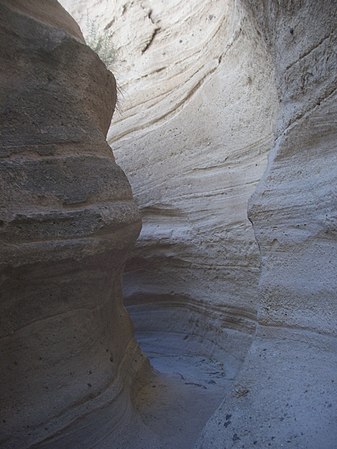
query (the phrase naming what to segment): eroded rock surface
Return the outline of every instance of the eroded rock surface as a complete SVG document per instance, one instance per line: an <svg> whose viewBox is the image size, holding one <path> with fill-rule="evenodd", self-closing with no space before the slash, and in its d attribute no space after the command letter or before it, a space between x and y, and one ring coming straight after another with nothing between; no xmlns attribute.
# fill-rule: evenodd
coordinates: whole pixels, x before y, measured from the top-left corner
<svg viewBox="0 0 337 449"><path fill-rule="evenodd" d="M125 279L125 294L132 302L145 303L146 309L166 306L169 314L172 307L172 320L158 321L158 327L184 332L191 308L199 310L199 319L192 326L194 333L222 344L222 330L218 329L219 339L208 328L221 311L222 319L231 328L252 332L256 315L257 291L259 272L259 254L252 228L247 218L247 203L265 169L267 150L271 147L276 99L271 63L263 39L250 24L246 13L232 2L215 1L171 2L146 1L142 2L82 2L75 4L63 2L85 29L89 16L101 30L111 31L111 44L116 52L117 81L120 87L120 112L110 129L109 140L118 161L127 174L143 217L143 229L134 254L128 265L129 274ZM143 330L144 323L139 323L133 306L133 317ZM214 319L204 318L205 307ZM176 304L179 308L181 322L176 319Z"/></svg>
<svg viewBox="0 0 337 449"><path fill-rule="evenodd" d="M76 4L64 0L65 5L79 22L90 40L90 20L101 30L110 33L111 45L116 51L117 82L120 87L119 112L110 129L109 140L118 161L126 172L143 217L143 229L135 251L128 264L125 286L128 307L135 324L138 338L156 368L162 372L184 373L186 363L195 364L199 357L212 367L215 361L223 366L218 379L187 379L186 384L196 384L195 407L199 407L198 388L211 400L213 384L225 392L239 371L255 332L259 270L259 253L252 228L247 216L247 204L266 166L267 152L271 145L277 98L271 61L264 41L249 21L248 15L233 2L213 1L173 2L97 2L83 1ZM191 447L205 421L200 420L195 428L184 433L174 429L175 445L167 430L158 438L169 447ZM166 408L169 421L179 413L173 405ZM158 413L154 423L162 416L153 394L153 405ZM192 418L184 427L196 425Z"/></svg>
<svg viewBox="0 0 337 449"><path fill-rule="evenodd" d="M336 414L337 384L336 299L337 246L336 231L337 201L336 142L336 2L325 1L317 2L308 0L303 2L251 2L251 10L270 47L274 60L280 106L274 145L270 155L268 168L250 203L250 215L261 253L260 303L256 336L237 379L236 386L207 425L197 447L207 449L255 447L264 448L335 449L337 439Z"/></svg>
<svg viewBox="0 0 337 449"><path fill-rule="evenodd" d="M147 365L133 337L129 318L122 304L121 275L126 257L140 230L140 216L132 198L131 189L126 177L115 161L105 138L116 101L115 79L94 52L85 45L78 26L56 1L15 1L0 0L1 119L0 180L0 235L1 253L0 268L1 434L0 445L2 449L47 448L88 448L100 441L102 446L113 431L115 443L131 415L129 392L137 373Z"/></svg>
<svg viewBox="0 0 337 449"><path fill-rule="evenodd" d="M335 449L336 436L336 259L336 60L336 9L332 1L200 1L178 2L154 1L62 0L89 36L92 32L108 36L120 91L119 112L107 135L117 159L129 177L144 220L143 230L125 276L128 308L134 319L139 339L158 372L136 397L137 416L127 395L109 396L112 406L100 407L93 397L89 405L99 411L87 414L88 401L75 409L83 418L40 447L85 448L84 444L102 449L186 449L195 446L200 449L248 448ZM141 362L127 323L122 330L115 329L131 346L138 356L126 360L119 372L126 385ZM87 358L101 361L97 372L105 374L104 356L97 349L97 337L92 344L93 356L82 350L79 368L86 366ZM110 232L94 231L94 243L79 253L84 254L110 244ZM47 202L39 191L39 207L59 209L59 195L52 190ZM76 142L96 142L91 133L82 138L81 128L71 127L71 150ZM62 199L68 215L82 199L76 184L70 190L77 198ZM102 177L103 205L115 187L109 173ZM71 52L68 67L77 66L76 83L88 75ZM97 103L93 101L73 110L78 120ZM101 260L97 276L114 266L115 258ZM96 108L88 121L107 131L109 119L98 125ZM54 190L53 178L43 168L43 185ZM131 228L118 228L122 234L130 229L129 244L138 230L135 218ZM61 402L64 384L58 380L53 392ZM78 175L78 180L88 175L95 166L90 159L89 167ZM104 170L112 158L105 144L104 151ZM31 196L17 196L19 204L29 205ZM21 271L17 277L24 285L31 285ZM120 258L125 260L124 236L117 239L123 246ZM103 83L97 102L105 104ZM76 267L74 259L58 267ZM73 250L62 243L62 251L71 255ZM79 233L86 219L74 225ZM20 154L20 164L26 163L27 154ZM71 105L86 98L82 92ZM102 313L108 331L106 308ZM18 245L22 255L27 243ZM94 385L84 377L90 390ZM55 260L50 270L55 274Z"/></svg>
<svg viewBox="0 0 337 449"><path fill-rule="evenodd" d="M335 48L336 9L334 2L246 1L172 3L148 0L140 3L120 1L109 7L106 1L95 2L83 1L71 10L84 25L86 15L93 14L101 30L109 28L116 53L115 64L121 67L121 113L110 129L110 143L130 180L144 218L144 225L137 249L129 264L126 286L129 305L142 343L148 352L157 348L154 358L175 346L184 347L187 354L212 354L233 368L230 359L238 351L236 368L232 373L233 384L224 394L223 403L205 428L197 447L205 449L255 447L333 449L337 438L334 423L335 410L336 322L336 248L335 229L336 207ZM249 218L253 222L255 235L247 219L247 201L256 189L249 206ZM268 167L264 174L266 156L270 149Z"/></svg>

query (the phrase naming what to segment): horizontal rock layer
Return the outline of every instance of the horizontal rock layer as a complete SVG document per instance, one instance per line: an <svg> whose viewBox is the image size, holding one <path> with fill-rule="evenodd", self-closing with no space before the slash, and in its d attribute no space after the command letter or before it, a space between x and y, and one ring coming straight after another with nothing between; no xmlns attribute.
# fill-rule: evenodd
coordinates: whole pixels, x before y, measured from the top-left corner
<svg viewBox="0 0 337 449"><path fill-rule="evenodd" d="M116 164L105 138L116 100L115 79L94 52L85 45L80 30L73 20L56 1L47 0L41 9L37 2L8 1L0 0L0 57L2 71L0 117L1 124L0 180L0 293L1 411L2 419L0 445L2 449L91 447L94 439L102 438L104 425L109 426L110 432L128 422L132 415L129 393L138 372L147 365L133 337L130 321L122 303L121 278L124 262L140 231L140 216L132 198L131 188L123 172ZM103 409L109 410L104 421L97 418ZM89 414L91 424L83 425Z"/></svg>
<svg viewBox="0 0 337 449"><path fill-rule="evenodd" d="M148 0L142 2L122 1L115 2L82 0L75 5L63 0L84 27L86 37L91 39L93 21L96 25L95 36L107 36L107 44L112 46L120 91L120 111L109 131L109 140L117 159L128 175L145 223L137 248L128 264L125 277L127 300L142 342L150 353L155 334L161 342L161 351L185 342L191 352L198 350L227 360L220 348L238 356L232 389L224 392L225 399L202 433L197 448L208 449L246 447L334 448L335 383L334 364L336 360L336 250L335 227L336 209L335 168L336 11L331 1L217 1L167 2ZM254 231L247 218L247 202L256 189L248 208Z"/></svg>
<svg viewBox="0 0 337 449"><path fill-rule="evenodd" d="M337 435L335 422L336 410L336 367L337 355L336 326L336 274L337 269L336 210L336 75L336 9L331 1L316 2L309 0L304 2L248 2L255 20L270 46L274 61L280 106L275 135L275 143L270 155L268 167L250 202L249 212L261 253L260 303L256 336L236 381L244 387L245 395L229 394L206 427L196 447L206 449L244 447L297 448L315 448L335 449Z"/></svg>
<svg viewBox="0 0 337 449"><path fill-rule="evenodd" d="M104 1L97 3L83 2L76 5L65 4L85 28L87 15L101 30L105 29L116 52L115 65L119 74L120 96L120 112L110 128L109 139L117 159L127 174L143 217L143 228L134 256L127 266L132 274L126 276L126 295L179 295L217 304L228 304L254 312L256 308L259 267L258 249L247 215L247 202L262 174L266 163L266 153L271 144L276 98L271 67L263 40L247 22L247 15L231 2L195 2L177 6L162 2L118 2L113 6ZM153 29L157 30L150 43L149 38ZM137 29L134 39L128 35Z"/></svg>

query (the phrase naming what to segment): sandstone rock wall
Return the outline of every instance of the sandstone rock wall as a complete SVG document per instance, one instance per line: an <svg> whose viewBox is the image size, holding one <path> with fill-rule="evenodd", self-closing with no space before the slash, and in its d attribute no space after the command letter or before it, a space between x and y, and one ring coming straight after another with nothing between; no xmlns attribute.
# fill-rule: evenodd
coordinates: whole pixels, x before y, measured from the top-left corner
<svg viewBox="0 0 337 449"><path fill-rule="evenodd" d="M336 139L336 5L329 1L316 2L308 0L303 2L248 2L260 30L264 35L273 54L280 107L274 142L266 172L251 200L249 213L261 253L260 303L256 336L237 379L237 383L206 427L196 447L207 449L250 447L335 449L337 436L334 418L336 414L336 372L337 354L336 331L336 279L337 265L336 214L337 210Z"/></svg>
<svg viewBox="0 0 337 449"><path fill-rule="evenodd" d="M136 7L132 2L117 3L112 36L117 48L115 65L127 63L122 54L134 54L125 76L121 75L121 114L111 128L110 142L129 177L144 218L144 226L135 255L129 265L127 289L137 327L143 332L178 332L182 329L224 347L232 354L242 346L243 339L228 339L228 328L253 329L257 318L256 334L250 349L237 354L244 362L238 369L233 387L204 430L197 447L207 449L246 447L334 449L337 438L334 420L336 397L336 259L336 95L336 7L332 1L246 1L236 2L185 2L183 7L172 8L161 2L144 2ZM122 38L128 19L137 34L135 40ZM246 218L248 199L255 190L248 207L256 239ZM106 26L111 20L102 7L99 16ZM186 305L186 320L183 310L178 303ZM144 302L143 311L135 305ZM206 345L205 351L211 352L213 347ZM199 317L194 316L197 306L200 312ZM267 152L269 156L268 168L265 163Z"/></svg>
<svg viewBox="0 0 337 449"><path fill-rule="evenodd" d="M38 1L8 1L0 0L1 119L0 180L0 272L1 432L0 445L2 449L34 447L58 448L63 447L81 448L92 447L93 442L110 434L117 427L121 431L130 414L129 391L138 371L144 367L144 359L133 337L130 322L122 303L121 278L124 262L140 231L140 218L126 177L115 161L105 138L116 101L115 79L94 52L85 46L80 30L73 20L56 1L47 0L42 7ZM105 419L96 420L94 411L106 409ZM85 416L91 416L86 425Z"/></svg>
<svg viewBox="0 0 337 449"><path fill-rule="evenodd" d="M270 43L275 60L277 85L281 105L275 137L276 141L271 153L268 169L252 200L249 214L253 223L263 262L260 285L263 304L260 319L269 324L295 326L336 333L337 291L336 264L336 250L337 176L335 168L337 155L336 148L336 9L334 3L329 1L317 2L307 1L297 5L284 1L273 11L267 3L255 9L255 13L262 21L262 29Z"/></svg>
<svg viewBox="0 0 337 449"><path fill-rule="evenodd" d="M259 270L259 255L252 228L247 218L247 203L266 166L266 157L272 141L272 133L277 100L270 60L263 40L249 24L246 13L232 2L215 1L171 2L117 2L113 5L103 1L98 3L82 2L75 5L64 2L85 30L88 15L102 29L111 30L111 43L117 53L114 64L120 89L118 113L109 131L109 142L119 163L127 173L143 217L143 227L136 251L128 264L125 286L126 296L135 301L175 307L177 303L199 308L201 325L210 322L204 317L204 308L218 316L219 306L227 326L252 331L255 319ZM186 325L173 319L158 322L159 330L171 325L178 331Z"/></svg>
<svg viewBox="0 0 337 449"><path fill-rule="evenodd" d="M119 110L107 136L116 158L129 177L144 223L138 246L127 264L126 285L127 302L141 339L161 349L212 357L224 363L232 383L220 407L209 421L196 445L199 449L250 448L335 449L336 433L336 216L336 9L333 1L198 1L119 1L62 0L83 28L86 37L105 44L119 84ZM56 66L69 68L63 85L71 86L64 96L56 89L67 125L51 111L35 107L44 101L35 101L42 84L24 102L29 108L8 107L4 113L23 110L22 116L13 115L23 130L17 138L11 126L6 131L4 200L19 210L4 205L2 226L8 262L2 278L8 292L15 291L2 304L17 296L20 307L32 304L24 319L43 312L45 304L69 343L68 329L89 329L74 360L77 383L67 383L61 360L47 361L46 376L55 382L51 404L60 406L61 418L54 419L53 410L46 412L53 427L43 433L55 435L37 447L83 447L83 434L87 444L110 449L111 441L119 448L159 448L165 441L154 442L135 417L128 429L134 437L123 435L124 426L131 422L132 408L127 395L114 396L127 385L142 362L120 303L119 278L125 255L139 228L139 220L132 204L129 187L102 139L110 120L103 81L98 93L88 79L110 77L90 51L57 29L57 38L48 39L42 49L30 48L29 56L50 63L50 69L34 70L33 77L43 77L51 106L56 92L48 77ZM43 300L50 291L38 279L55 279L62 288L81 303L95 297L84 295L99 284L106 286L101 301L112 309L100 307L97 320L88 319L95 329L83 326L85 311L74 310L75 327L56 320L65 303L23 301L32 284ZM42 381L27 397L26 376L44 359L37 344L22 348L21 344L31 341L24 332L19 344L13 324L20 316L8 322L4 348L7 354L29 354L28 374L11 364L2 384L11 385L12 375L20 378L19 417L23 426L31 423L27 411L44 385ZM55 344L49 327L40 339L41 320L26 327L58 357L61 349ZM56 245L45 220L51 215L54 231L60 211L69 219L81 218L60 229ZM27 71L21 72L11 57L19 48L3 54L14 75L6 83L27 82ZM46 169L41 159L59 164L70 150L76 165ZM92 383L85 375L89 360L94 360L101 376ZM112 360L100 352L107 342L116 342ZM55 432L81 414L82 419L56 437ZM97 212L98 221L92 221L83 202ZM37 409L34 426L42 427L42 409ZM113 312L121 318L112 331L109 325ZM39 177L30 176L30 164L38 164ZM59 194L54 182L56 175L66 189ZM6 407L12 408L14 394L6 392ZM72 403L65 415L63 392ZM45 136L55 136L56 145L46 145ZM84 234L80 241L71 234L73 228ZM106 367L117 359L118 372ZM107 301L114 290L118 305ZM90 198L83 197L84 185L90 188ZM53 119L46 129L43 119L49 115ZM100 176L91 184L91 175L96 169ZM11 316L19 309L12 307L4 312ZM52 377L53 366L57 366L60 377ZM103 207L113 201L113 213ZM96 387L96 396L83 393ZM107 381L108 395L100 394ZM84 397L87 401L78 405L75 399ZM137 357L122 359L122 352ZM149 408L157 395L152 391ZM31 179L43 179L37 187ZM71 77L71 68L76 66L76 76ZM100 413L87 413L88 406ZM2 25L8 34L8 19ZM35 121L25 127L27 117Z"/></svg>

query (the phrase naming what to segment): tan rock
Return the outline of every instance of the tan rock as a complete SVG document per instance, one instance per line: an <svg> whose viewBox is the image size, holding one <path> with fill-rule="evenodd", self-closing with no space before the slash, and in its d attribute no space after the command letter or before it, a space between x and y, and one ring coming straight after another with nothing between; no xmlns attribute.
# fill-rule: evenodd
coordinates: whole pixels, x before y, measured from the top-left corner
<svg viewBox="0 0 337 449"><path fill-rule="evenodd" d="M157 371L156 376L143 376L150 381L131 401L126 393L99 403L92 396L85 404L93 413L76 408L78 420L38 448L161 449L199 449L248 448L335 449L337 437L334 419L336 412L336 258L336 9L333 1L220 1L100 0L62 1L80 24L86 38L118 76L119 107L107 136L118 162L128 176L145 223L136 248L128 262L125 283L128 308L134 320L138 337ZM102 270L94 272L108 282L109 267L120 272L129 244L136 237L137 217L132 205L129 218L104 211L103 220L122 223L115 241L108 225L109 242L101 242L102 233L85 214L71 227L59 227L63 242L73 241L72 228L87 241L87 224L94 236L91 246L83 246L90 272L99 256ZM111 192L129 192L114 203L131 199L126 181L115 184L115 172L100 176L103 170L88 149L91 158L87 165L76 152L76 187L68 181L64 206L68 218L75 220L83 200L83 192L87 187L94 199L91 210L110 202ZM89 85L90 102L63 101L61 110L70 110L67 123L75 117L81 129L108 129L110 117L97 111L104 107L109 89L101 84L98 96ZM130 385L142 363L125 315L123 330L113 326L104 309L104 327L118 347L130 340L118 372L123 380L111 385ZM41 168L43 174L33 206L58 210L61 194L53 184L53 174ZM53 248L52 273L59 262L60 277L80 289L89 276L75 284L70 277L75 262L64 262L64 254L74 254L74 249L62 244L62 252ZM93 131L84 135L72 128L66 134L72 150L76 139L104 150L104 171L109 151ZM33 232L11 218L14 213L6 206L5 220L14 224L4 238L16 251L18 238ZM8 204L29 205L33 194L27 194L25 171L17 190L5 188ZM78 63L73 51L70 58L63 59L67 75L76 65L76 80L63 78L68 87L88 78L87 65ZM104 378L105 366L94 343L94 354L88 355L101 363L99 371ZM106 244L121 256L101 259ZM38 251L36 263L27 249L30 267L41 264L43 251ZM99 169L98 195L89 175ZM20 240L18 263L24 265L24 246ZM50 278L48 263L49 254L43 259L45 278ZM57 17L46 20L43 11L35 13L46 22L57 24ZM58 377L49 373L55 391L59 391ZM13 63L11 82L22 74ZM87 97L77 85L65 97L81 91L80 100ZM22 270L25 288L35 286ZM48 123L60 125L48 110ZM78 366L85 366L87 354L81 355ZM20 116L24 138L30 137ZM34 227L39 243L44 238ZM47 188L48 202L40 193ZM68 32L75 26L66 20ZM79 30L70 32L80 40ZM48 225L42 229L49 236Z"/></svg>
<svg viewBox="0 0 337 449"><path fill-rule="evenodd" d="M94 52L83 44L80 30L71 18L56 1L48 0L41 9L40 2L6 1L0 0L1 117L0 250L1 388L1 449L22 449L30 447L92 447L92 441L102 437L104 422L98 420L94 411L104 409L115 418L108 421L111 429L127 421L131 414L129 407L129 393L138 372L146 366L145 360L134 340L129 318L122 304L121 277L125 260L138 235L141 225L139 213L133 201L130 186L123 172L116 163L105 139L116 100L115 79ZM91 416L89 432L78 428L78 417L84 427L85 416Z"/></svg>

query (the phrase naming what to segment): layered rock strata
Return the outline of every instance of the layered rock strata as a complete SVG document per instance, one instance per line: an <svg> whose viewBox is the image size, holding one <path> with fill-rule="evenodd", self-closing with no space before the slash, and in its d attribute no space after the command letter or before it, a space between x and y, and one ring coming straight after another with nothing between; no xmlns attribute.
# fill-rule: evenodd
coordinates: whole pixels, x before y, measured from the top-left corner
<svg viewBox="0 0 337 449"><path fill-rule="evenodd" d="M224 400L205 428L196 446L200 449L247 448L335 449L336 433L336 290L336 130L335 89L336 9L332 1L192 1L188 2L81 0L77 2L64 1L91 40L113 56L121 92L118 115L107 136L118 161L127 172L144 219L144 227L137 248L129 262L126 283L127 302L144 348L155 358L178 359L179 376L184 362L198 355L212 358L208 366L221 366L228 377L221 387ZM150 427L161 417L168 427L176 410L175 404L158 406L160 379L145 393ZM77 423L77 436L87 429L101 449L109 446L104 439L97 439L96 428L111 436L111 421L103 411L99 420L91 418ZM175 446L161 435L158 423L160 442L152 443L144 432L116 446L126 448ZM254 231L247 218L248 200L256 189L248 208ZM192 437L187 445L177 440L175 447L191 447ZM130 410L129 403L122 397L121 408ZM66 431L60 441L63 448L68 436ZM210 388L204 378L199 388ZM196 440L201 428L197 426L193 435ZM266 157L269 152L269 164L266 171Z"/></svg>
<svg viewBox="0 0 337 449"><path fill-rule="evenodd" d="M280 448L335 449L337 440L336 413L337 389L336 293L337 251L336 226L337 209L336 94L336 5L329 1L316 2L309 0L304 2L247 2L259 29L269 44L274 60L280 108L275 135L275 142L270 155L268 168L250 203L249 214L261 252L260 303L256 336L237 379L237 384L207 425L197 447L207 449L255 447L262 448Z"/></svg>
<svg viewBox="0 0 337 449"><path fill-rule="evenodd" d="M101 33L106 33L115 51L117 80L121 90L119 112L110 129L108 140L118 161L127 174L143 217L143 227L136 251L129 262L125 279L125 294L132 303L132 312L137 326L146 327L137 318L136 299L142 316L141 303L146 309L166 306L168 315L172 306L172 320L162 322L163 329L170 321L170 328L183 333L191 308L199 311L189 331L205 337L209 323L204 314L205 308L216 316L219 312L229 327L240 328L250 334L256 313L259 255L252 228L247 218L247 203L265 169L267 151L270 147L277 99L272 76L272 66L262 38L250 24L246 13L230 1L161 2L148 0L144 2L98 2L83 1L76 4L63 0L90 38L88 23L94 22ZM186 314L181 323L175 319L175 308L180 300L180 315Z"/></svg>
<svg viewBox="0 0 337 449"><path fill-rule="evenodd" d="M86 46L78 26L56 1L10 1L0 0L0 58L1 62L0 235L1 254L0 267L1 434L0 445L2 449L47 448L86 448L104 440L115 430L114 442L131 415L129 392L137 373L147 365L133 337L130 321L122 303L121 276L125 260L139 233L141 222L126 176L117 164L105 139L116 100L116 87L114 78L94 52Z"/></svg>

